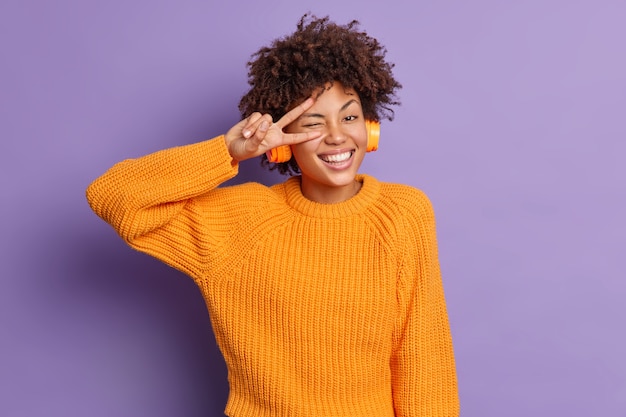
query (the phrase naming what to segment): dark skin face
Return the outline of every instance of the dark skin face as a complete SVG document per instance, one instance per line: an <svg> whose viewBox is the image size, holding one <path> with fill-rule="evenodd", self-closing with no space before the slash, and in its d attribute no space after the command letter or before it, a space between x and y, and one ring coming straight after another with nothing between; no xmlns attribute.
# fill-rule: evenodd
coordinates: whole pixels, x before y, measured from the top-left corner
<svg viewBox="0 0 626 417"><path fill-rule="evenodd" d="M291 149L301 171L301 184L303 195L310 200L322 203L337 203L347 200L357 193L361 185L355 178L366 153L367 139L365 120L359 97L355 90L344 87L341 83L336 82L326 86L320 94L313 94L317 97L314 104L283 130L288 133L304 133L319 132L318 138L293 145Z"/></svg>

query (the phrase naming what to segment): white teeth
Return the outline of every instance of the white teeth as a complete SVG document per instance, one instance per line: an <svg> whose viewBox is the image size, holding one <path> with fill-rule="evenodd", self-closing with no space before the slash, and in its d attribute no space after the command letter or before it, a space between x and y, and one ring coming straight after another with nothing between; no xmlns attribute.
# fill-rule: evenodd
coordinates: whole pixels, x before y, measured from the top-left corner
<svg viewBox="0 0 626 417"><path fill-rule="evenodd" d="M345 153L333 155L325 155L321 157L322 160L326 162L336 163L341 162L348 160L351 156L351 152L345 152Z"/></svg>

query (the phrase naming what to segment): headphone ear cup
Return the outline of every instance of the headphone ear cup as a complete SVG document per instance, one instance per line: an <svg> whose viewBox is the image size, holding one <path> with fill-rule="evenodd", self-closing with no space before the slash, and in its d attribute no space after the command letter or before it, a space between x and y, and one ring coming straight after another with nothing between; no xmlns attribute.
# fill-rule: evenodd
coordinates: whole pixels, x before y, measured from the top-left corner
<svg viewBox="0 0 626 417"><path fill-rule="evenodd" d="M281 163L286 162L290 160L292 156L292 153L289 145L283 145L265 152L269 162L276 163Z"/></svg>
<svg viewBox="0 0 626 417"><path fill-rule="evenodd" d="M380 123L376 121L366 120L367 140L367 146L366 151L369 152L375 151L378 149L380 134Z"/></svg>

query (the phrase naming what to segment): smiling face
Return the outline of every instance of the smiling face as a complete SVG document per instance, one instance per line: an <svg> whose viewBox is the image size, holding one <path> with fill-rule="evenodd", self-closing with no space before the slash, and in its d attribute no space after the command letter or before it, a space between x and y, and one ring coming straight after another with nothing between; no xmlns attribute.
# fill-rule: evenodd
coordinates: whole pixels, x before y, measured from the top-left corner
<svg viewBox="0 0 626 417"><path fill-rule="evenodd" d="M318 131L322 133L319 138L292 146L292 151L302 174L301 185L303 195L314 202L333 203L345 201L357 193L361 185L354 179L365 155L367 143L367 136L364 117L358 94L354 90L345 88L342 84L336 82L328 85L316 100L315 104L284 130L288 133Z"/></svg>

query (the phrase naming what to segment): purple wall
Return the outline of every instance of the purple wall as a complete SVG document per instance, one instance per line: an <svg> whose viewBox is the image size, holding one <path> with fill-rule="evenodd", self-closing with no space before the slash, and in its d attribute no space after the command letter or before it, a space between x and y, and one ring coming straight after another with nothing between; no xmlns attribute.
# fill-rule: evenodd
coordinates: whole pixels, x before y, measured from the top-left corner
<svg viewBox="0 0 626 417"><path fill-rule="evenodd" d="M393 123L384 123L381 151L368 156L363 170L385 180L413 184L430 194L438 215L441 259L457 356L463 417L587 416L622 417L626 415L625 253L626 173L626 4L618 0L421 2L395 0L369 3L318 0L310 10L343 23L354 17L386 45L400 81L402 105ZM131 1L5 0L0 4L0 183L2 187L0 269L0 417L220 416L228 388L203 301L190 279L152 259L127 248L107 225L90 212L83 195L87 184L117 160L219 135L238 119L236 104L246 87L244 65L250 54L272 39L294 29L296 20L308 9L289 1L209 2L194 0ZM239 180L255 178L268 183L276 181L253 162L244 164Z"/></svg>

